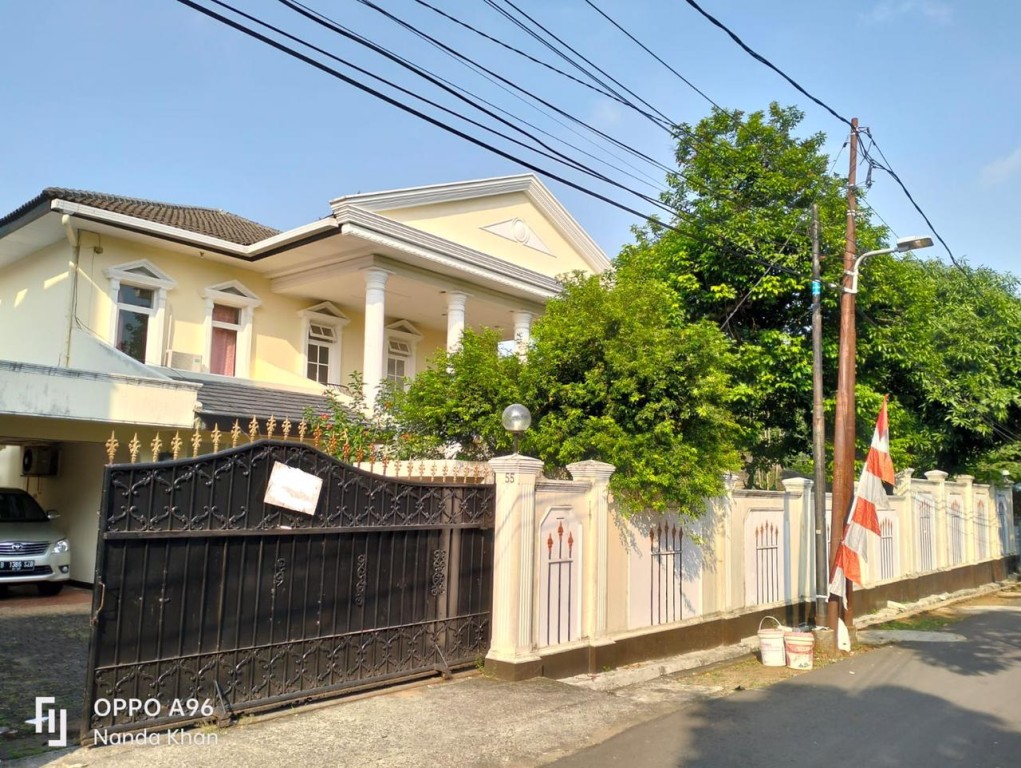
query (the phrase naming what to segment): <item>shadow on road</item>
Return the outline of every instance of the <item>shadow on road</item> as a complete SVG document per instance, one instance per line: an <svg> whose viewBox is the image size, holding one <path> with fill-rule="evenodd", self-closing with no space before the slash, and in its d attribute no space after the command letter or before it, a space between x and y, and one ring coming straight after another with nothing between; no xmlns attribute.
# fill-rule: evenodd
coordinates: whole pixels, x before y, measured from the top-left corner
<svg viewBox="0 0 1021 768"><path fill-rule="evenodd" d="M1021 660L1009 642L1018 638L1017 632L989 631L982 616L977 619L978 628L988 632L977 647L956 657L952 649L967 643L929 644L925 648L887 647L766 688L736 692L722 698L704 700L624 732L604 742L553 764L562 768L596 768L619 765L664 768L775 766L790 768L814 766L966 766L970 768L1015 765L1021 750L1021 704L1016 697L1021 684ZM997 654L1008 652L1011 660L996 660Z"/></svg>
<svg viewBox="0 0 1021 768"><path fill-rule="evenodd" d="M854 694L829 686L812 687L793 696L779 685L756 696L724 698L687 711L687 738L677 745L670 765L687 768L694 766L880 766L1004 766L1016 760L1021 746L1021 735L1013 721L961 708L940 698L893 686L881 686Z"/></svg>
<svg viewBox="0 0 1021 768"><path fill-rule="evenodd" d="M948 631L963 635L968 639L964 643L936 643L914 642L902 644L914 652L918 659L932 665L944 668L960 675L991 675L1018 665L1021 660L1021 648L1018 643L1021 638L1021 612L997 612L993 610L975 614L960 622L947 627ZM1003 600L1004 606L1021 607L1021 599L1015 600Z"/></svg>

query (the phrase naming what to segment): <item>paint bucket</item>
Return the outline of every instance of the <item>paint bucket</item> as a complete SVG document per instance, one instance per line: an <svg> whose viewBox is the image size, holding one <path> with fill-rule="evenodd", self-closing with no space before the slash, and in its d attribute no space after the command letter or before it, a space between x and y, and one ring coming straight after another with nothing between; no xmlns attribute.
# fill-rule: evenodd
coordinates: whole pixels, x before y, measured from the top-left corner
<svg viewBox="0 0 1021 768"><path fill-rule="evenodd" d="M767 616L760 621L758 632L761 660L764 666L784 667L785 663L785 656L784 641L785 629L781 623L773 617ZM776 627L768 628L763 628L763 622L772 621Z"/></svg>
<svg viewBox="0 0 1021 768"><path fill-rule="evenodd" d="M809 670L813 668L814 648L815 638L812 632L789 631L785 633L783 642L785 647L788 667L797 670Z"/></svg>

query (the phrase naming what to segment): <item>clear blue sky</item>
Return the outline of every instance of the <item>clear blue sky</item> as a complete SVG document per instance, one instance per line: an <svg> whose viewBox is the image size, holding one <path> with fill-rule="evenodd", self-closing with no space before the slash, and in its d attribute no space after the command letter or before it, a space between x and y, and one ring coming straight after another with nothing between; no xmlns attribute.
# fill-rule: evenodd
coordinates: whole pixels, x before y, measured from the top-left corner
<svg viewBox="0 0 1021 768"><path fill-rule="evenodd" d="M170 0L104 0L100 2L0 0L0 213L8 212L51 185L223 208L284 230L326 215L332 196L522 172L520 165L468 144ZM870 127L890 161L956 254L974 264L1020 273L1015 238L1021 171L1021 3L986 0L834 0L703 0L704 7L835 110ZM742 51L681 0L593 0L598 5L719 104L748 111L765 108L771 100L804 108L803 133L826 132L830 154L839 151L847 129ZM671 166L673 144L667 134L613 101L498 49L411 0L379 0L386 8L559 107ZM709 111L709 104L602 19L582 0L514 0L524 10L675 121L697 121ZM355 1L305 0L352 29L559 136L604 155L542 114ZM298 16L274 0L235 0L242 9L405 85L413 84L413 76ZM550 187L611 257L629 240L634 217L547 179ZM433 4L549 62L555 58L481 0L432 0ZM925 233L926 227L888 176L877 172L869 201L898 235ZM593 182L592 187L645 212L652 207ZM639 168L661 187L662 171ZM608 175L641 186L615 170ZM521 151L497 139L514 156ZM846 172L846 151L837 164Z"/></svg>

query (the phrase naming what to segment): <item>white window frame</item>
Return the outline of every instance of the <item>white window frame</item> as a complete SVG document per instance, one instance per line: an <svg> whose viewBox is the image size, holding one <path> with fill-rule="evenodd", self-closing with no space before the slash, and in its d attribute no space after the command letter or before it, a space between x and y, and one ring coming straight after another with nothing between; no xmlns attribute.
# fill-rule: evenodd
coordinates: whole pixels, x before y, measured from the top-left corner
<svg viewBox="0 0 1021 768"><path fill-rule="evenodd" d="M299 347L300 353L299 372L302 377L308 378L308 349L311 342L311 325L317 325L333 328L335 339L329 343L319 341L315 343L328 347L330 356L328 367L328 384L333 385L341 385L341 358L343 347L343 329L351 320L331 302L322 302L300 311L299 315L302 319L301 327L302 333Z"/></svg>
<svg viewBox="0 0 1021 768"><path fill-rule="evenodd" d="M234 280L207 287L201 293L206 302L204 322L205 353L204 362L204 370L210 372L212 349L212 331L214 326L237 330L234 378L250 378L251 372L253 337L252 321L255 308L261 305L261 300L238 280ZM216 304L239 308L239 320L238 325L216 322L212 320L213 308Z"/></svg>
<svg viewBox="0 0 1021 768"><path fill-rule="evenodd" d="M400 320L386 326L383 379L389 381L389 363L392 358L398 357L405 361L405 374L404 378L405 384L416 375L417 343L422 340L423 336L411 323L405 320ZM390 346L392 340L406 343L411 351L408 356L401 355L397 356L391 355Z"/></svg>
<svg viewBox="0 0 1021 768"><path fill-rule="evenodd" d="M110 282L110 298L113 306L110 316L108 339L111 346L116 347L119 315L122 310L150 315L150 319L147 327L145 361L147 365L162 365L165 352L166 328L166 305L167 291L176 287L177 283L164 272L147 260L142 259L106 268L103 272ZM119 293L122 285L145 289L153 291L153 305L147 313L146 308L133 305L122 305L119 300Z"/></svg>

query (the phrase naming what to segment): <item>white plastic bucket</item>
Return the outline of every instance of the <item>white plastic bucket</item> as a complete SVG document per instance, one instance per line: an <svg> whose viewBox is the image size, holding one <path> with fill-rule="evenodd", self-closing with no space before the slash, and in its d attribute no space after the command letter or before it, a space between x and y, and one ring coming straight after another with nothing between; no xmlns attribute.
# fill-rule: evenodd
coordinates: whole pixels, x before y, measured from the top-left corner
<svg viewBox="0 0 1021 768"><path fill-rule="evenodd" d="M782 667L785 665L784 628L774 617L766 616L760 622L758 631L761 659L764 666ZM777 626L770 628L763 628L763 622L771 621Z"/></svg>
<svg viewBox="0 0 1021 768"><path fill-rule="evenodd" d="M784 643L787 659L787 666L792 669L801 670L809 670L813 668L815 638L813 633L792 631L784 634Z"/></svg>

